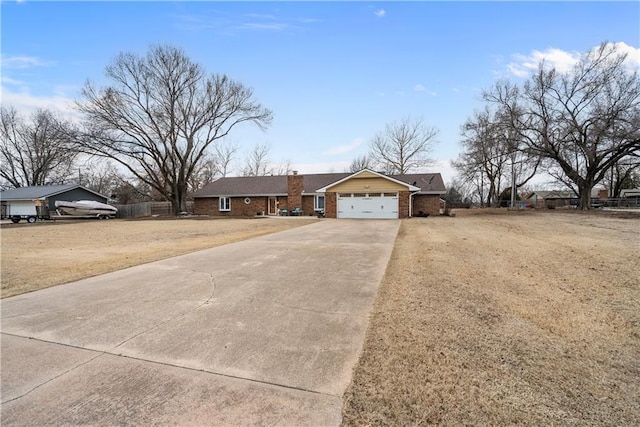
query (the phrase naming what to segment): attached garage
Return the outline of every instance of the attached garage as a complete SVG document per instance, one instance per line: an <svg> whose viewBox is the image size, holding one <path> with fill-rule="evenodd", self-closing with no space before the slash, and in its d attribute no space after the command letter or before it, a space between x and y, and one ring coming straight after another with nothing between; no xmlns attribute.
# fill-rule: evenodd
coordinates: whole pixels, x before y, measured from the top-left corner
<svg viewBox="0 0 640 427"><path fill-rule="evenodd" d="M410 203L411 193L419 191L420 188L389 176L365 169L348 176L316 191L325 194L325 216L335 218L370 219L393 219L406 218L410 216Z"/></svg>
<svg viewBox="0 0 640 427"><path fill-rule="evenodd" d="M388 175L366 169L354 173L335 173L300 175L295 172L289 175L258 177L224 177L210 183L194 194L194 210L195 214L230 216L281 215L317 215L328 218L389 219L400 219L418 216L438 215L440 207L440 198L446 191L441 175L436 173Z"/></svg>
<svg viewBox="0 0 640 427"><path fill-rule="evenodd" d="M337 218L361 218L384 219L395 219L399 218L399 213L398 192L393 193L337 193Z"/></svg>

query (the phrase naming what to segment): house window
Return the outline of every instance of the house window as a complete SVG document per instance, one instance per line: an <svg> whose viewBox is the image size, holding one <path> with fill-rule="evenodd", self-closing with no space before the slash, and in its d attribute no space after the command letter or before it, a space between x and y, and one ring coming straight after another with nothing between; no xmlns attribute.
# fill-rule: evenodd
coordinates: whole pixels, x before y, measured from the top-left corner
<svg viewBox="0 0 640 427"><path fill-rule="evenodd" d="M325 207L325 196L323 195L316 195L314 198L314 210L319 211L324 211Z"/></svg>
<svg viewBox="0 0 640 427"><path fill-rule="evenodd" d="M230 211L231 209L231 198L229 197L220 197L219 200L219 211Z"/></svg>

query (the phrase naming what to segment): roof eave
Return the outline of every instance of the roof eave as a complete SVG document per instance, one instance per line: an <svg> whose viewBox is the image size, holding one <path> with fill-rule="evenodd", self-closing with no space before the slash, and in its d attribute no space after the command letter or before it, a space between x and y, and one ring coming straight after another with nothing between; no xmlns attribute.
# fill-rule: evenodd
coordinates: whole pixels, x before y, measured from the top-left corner
<svg viewBox="0 0 640 427"><path fill-rule="evenodd" d="M232 194L224 193L222 194L216 194L198 195L194 195L193 198L203 198L226 197L283 197L288 195L285 193L264 193L258 194L254 193L240 194Z"/></svg>
<svg viewBox="0 0 640 427"><path fill-rule="evenodd" d="M381 178L385 179L407 187L411 191L416 191L420 190L420 188L407 183L385 175L375 171L368 169L364 169L354 173L326 186L316 190L316 193L326 193L327 189L353 178L365 172L369 172Z"/></svg>

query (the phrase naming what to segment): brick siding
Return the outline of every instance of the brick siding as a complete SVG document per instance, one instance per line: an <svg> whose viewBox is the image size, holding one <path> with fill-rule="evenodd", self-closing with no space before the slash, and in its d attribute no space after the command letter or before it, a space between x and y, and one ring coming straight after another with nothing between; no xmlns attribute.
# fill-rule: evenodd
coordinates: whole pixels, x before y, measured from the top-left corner
<svg viewBox="0 0 640 427"><path fill-rule="evenodd" d="M409 202L410 192L406 191L399 191L398 194L399 199L398 202L398 210L399 218L409 218Z"/></svg>
<svg viewBox="0 0 640 427"><path fill-rule="evenodd" d="M288 206L289 210L293 210L297 208L302 209L302 192L304 187L303 180L303 176L297 174L297 172L293 172L295 173L287 176L288 198Z"/></svg>
<svg viewBox="0 0 640 427"><path fill-rule="evenodd" d="M330 218L337 218L337 193L333 192L326 192L325 195L325 217Z"/></svg>
<svg viewBox="0 0 640 427"><path fill-rule="evenodd" d="M231 211L219 211L219 197L205 198L196 198L194 201L194 214L199 215L230 216L253 216L264 213L266 215L268 211L268 198L263 196L259 197L249 197L251 203L247 204L245 202L245 197L231 198Z"/></svg>
<svg viewBox="0 0 640 427"><path fill-rule="evenodd" d="M413 215L415 216L419 215L421 211L430 215L438 215L440 211L440 195L415 195L413 201Z"/></svg>

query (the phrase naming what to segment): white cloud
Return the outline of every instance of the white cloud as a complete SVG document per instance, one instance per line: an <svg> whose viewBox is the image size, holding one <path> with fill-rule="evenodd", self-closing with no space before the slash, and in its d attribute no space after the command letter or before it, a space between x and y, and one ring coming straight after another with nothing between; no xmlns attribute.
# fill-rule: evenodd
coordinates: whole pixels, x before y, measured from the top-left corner
<svg viewBox="0 0 640 427"><path fill-rule="evenodd" d="M517 77L524 78L528 76L531 72L538 69L539 64L543 61L548 67L554 67L559 73L567 73L576 65L583 55L579 52L570 52L555 48L549 48L544 51L533 50L529 55L517 54L512 55L514 60L506 65L509 72ZM627 55L625 63L630 69L636 69L640 68L640 49L630 46L623 42L618 42L614 43L608 43L607 47L610 49L616 48L619 53ZM600 46L596 46L589 52L595 52Z"/></svg>
<svg viewBox="0 0 640 427"><path fill-rule="evenodd" d="M382 18L386 16L386 11L383 9L379 9L375 11L374 10L374 15L380 18Z"/></svg>
<svg viewBox="0 0 640 427"><path fill-rule="evenodd" d="M250 18L267 19L271 20L276 19L276 16L275 16L271 14L263 14L253 13L250 13L245 15L245 16Z"/></svg>
<svg viewBox="0 0 640 427"><path fill-rule="evenodd" d="M240 29L256 30L279 31L285 30L291 28L291 26L285 23L279 23L273 22L275 23L244 23L239 26Z"/></svg>
<svg viewBox="0 0 640 427"><path fill-rule="evenodd" d="M422 93L425 93L431 96L437 96L437 93L432 91L427 90L427 88L420 84L418 84L414 86L414 91Z"/></svg>
<svg viewBox="0 0 640 427"><path fill-rule="evenodd" d="M46 66L50 64L36 57L30 56L8 56L2 55L2 68L11 69L22 69L36 67L41 67Z"/></svg>
<svg viewBox="0 0 640 427"><path fill-rule="evenodd" d="M615 43L608 43L606 48L611 49L615 48L620 54L626 54L625 64L631 69L640 69L640 48L636 48L632 46L630 46L623 42L617 42ZM593 52L598 48L595 48L591 50Z"/></svg>
<svg viewBox="0 0 640 427"><path fill-rule="evenodd" d="M512 57L516 60L506 65L509 71L518 77L527 77L531 71L536 70L543 60L548 66L556 68L559 72L564 73L570 71L575 64L580 60L580 53L576 52L569 52L554 48L549 48L544 51L533 50L529 55L516 54Z"/></svg>
<svg viewBox="0 0 640 427"><path fill-rule="evenodd" d="M11 78L5 75L4 74L1 78L1 82L4 84L17 85L23 85L24 83L24 82L17 80Z"/></svg>
<svg viewBox="0 0 640 427"><path fill-rule="evenodd" d="M352 151L356 149L365 142L362 138L355 138L352 142L335 147L331 148L323 153L324 155L331 156L347 153Z"/></svg>
<svg viewBox="0 0 640 427"><path fill-rule="evenodd" d="M28 114L39 108L44 108L59 112L66 118L70 120L77 120L80 114L73 108L74 104L74 99L69 97L59 95L49 96L38 96L31 94L29 90L25 89L18 92L7 89L3 84L1 91L2 105L9 105L15 108L19 113Z"/></svg>

